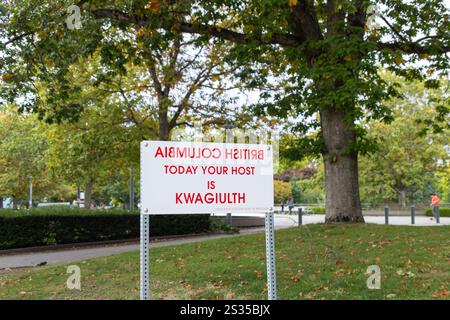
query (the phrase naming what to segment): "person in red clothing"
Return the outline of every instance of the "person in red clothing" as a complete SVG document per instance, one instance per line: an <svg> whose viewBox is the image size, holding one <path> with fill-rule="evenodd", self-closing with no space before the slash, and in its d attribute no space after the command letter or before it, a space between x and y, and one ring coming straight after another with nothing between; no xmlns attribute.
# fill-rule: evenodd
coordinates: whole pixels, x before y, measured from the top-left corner
<svg viewBox="0 0 450 320"><path fill-rule="evenodd" d="M431 195L431 207L432 207L436 206L440 204L440 199L437 194L433 193L429 195Z"/></svg>
<svg viewBox="0 0 450 320"><path fill-rule="evenodd" d="M430 194L431 198L431 203L430 205L432 209L433 215L435 218L435 207L438 206L439 206L440 202L441 199L439 198L437 194L433 193Z"/></svg>

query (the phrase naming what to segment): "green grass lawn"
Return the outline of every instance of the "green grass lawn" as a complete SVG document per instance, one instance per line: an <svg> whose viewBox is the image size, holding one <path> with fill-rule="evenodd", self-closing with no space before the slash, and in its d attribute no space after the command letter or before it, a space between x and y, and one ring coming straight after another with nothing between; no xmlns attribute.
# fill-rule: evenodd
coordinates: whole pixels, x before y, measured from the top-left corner
<svg viewBox="0 0 450 320"><path fill-rule="evenodd" d="M277 231L276 236L278 295L280 299L450 299L450 227L407 227L375 225L311 225ZM265 247L264 234L257 234L191 244L151 249L151 290L153 299L266 299ZM43 267L24 270L15 270L0 274L0 299L139 299L139 256L138 251L74 263L81 268L81 291L66 289L67 265ZM367 290L367 266L377 264L381 269L381 290Z"/></svg>

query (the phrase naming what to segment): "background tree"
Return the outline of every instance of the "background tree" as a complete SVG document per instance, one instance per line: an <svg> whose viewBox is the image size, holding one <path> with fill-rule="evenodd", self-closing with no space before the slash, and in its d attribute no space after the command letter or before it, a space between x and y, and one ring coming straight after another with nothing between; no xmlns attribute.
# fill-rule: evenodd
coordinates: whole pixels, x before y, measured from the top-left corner
<svg viewBox="0 0 450 320"><path fill-rule="evenodd" d="M438 172L438 192L442 198L442 201L446 203L450 203L450 161L449 161L443 166L442 171ZM450 158L450 151L447 147L447 154Z"/></svg>
<svg viewBox="0 0 450 320"><path fill-rule="evenodd" d="M438 89L426 89L422 83L415 83L410 84L404 83L400 89L403 98L394 99L386 104L394 111L395 120L389 124L372 121L368 123L368 137L378 143L376 151L361 158L360 163L361 172L362 196L365 201L374 202L389 201L396 198L400 206L405 207L408 199L415 202L429 203L429 192L436 192L439 174L448 162L449 156L444 146L450 141L450 131L444 130L435 133L430 131L426 135L418 133L427 131L429 121L434 120L434 125L441 127L435 122L436 116L436 109L432 102L446 99L445 89L449 83L442 82Z"/></svg>
<svg viewBox="0 0 450 320"><path fill-rule="evenodd" d="M36 82L40 98L44 101L52 101L49 105L41 106L39 116L46 121L40 124L49 144L47 155L50 169L61 175L73 185L83 187L85 196L85 207L89 208L96 183L104 180L105 176L110 176L115 172L119 172L133 164L137 167L139 154L139 142L143 137L154 138L151 134L151 128L155 126L149 117L145 118L142 112L134 111L139 109L138 101L124 101L106 89L93 84L97 75L96 70L100 68L94 57L72 66L69 71L68 75L72 80L72 87L84 89L70 94L66 101L74 106L82 106L82 111L76 114L75 118L66 118L54 110L55 106L53 100L51 84L44 82ZM135 125L136 120L140 122L140 126Z"/></svg>
<svg viewBox="0 0 450 320"><path fill-rule="evenodd" d="M30 182L33 182L33 193L35 197L45 196L48 189L53 188L56 184L47 169L45 153L47 145L41 134L34 116L22 116L18 115L14 112L4 112L0 114L0 194L4 197L10 197L12 200L13 208L16 210L19 200L28 205L28 194Z"/></svg>
<svg viewBox="0 0 450 320"><path fill-rule="evenodd" d="M125 126L115 124L116 119L113 107L108 104L102 105L98 100L98 106L84 111L79 121L61 124L48 125L46 132L47 139L50 145L48 152L49 164L51 169L64 176L66 180L76 185L83 186L85 194L84 202L86 209L90 207L95 183L102 181L108 176L112 175L128 168L133 164L137 167L139 154L139 139L132 135L136 133Z"/></svg>
<svg viewBox="0 0 450 320"><path fill-rule="evenodd" d="M287 182L276 180L274 182L274 201L278 206L278 204L285 205L288 199L292 197L292 193L291 184Z"/></svg>
<svg viewBox="0 0 450 320"><path fill-rule="evenodd" d="M98 29L99 23L86 23L86 30L68 30L61 14L65 7L61 1L53 10L46 7L42 1L43 7L34 8L45 21L56 19L62 23L46 23L39 26L43 28L31 42L39 42L40 57L25 57L27 65L17 65L4 74L5 81L14 85L4 87L6 95L10 97L21 95L29 97L28 101L22 101L22 109L38 112L41 118L50 121L59 121L63 119L77 120L81 111L90 106L75 102L81 91L92 86L110 94L110 98L120 104L130 121L146 130L155 130L154 126L147 123L156 122L157 137L161 140L168 140L171 130L181 125L192 125L193 120L206 119L205 124L223 124L226 120L234 121L236 117L235 109L227 106L236 100L234 96L225 93L236 88L236 84L224 80L234 69L222 59L227 48L222 44L211 42L201 44L196 36L179 34L168 35L164 32L143 26L132 27L111 25L103 30ZM27 15L35 4L23 3L20 13L11 7L5 6L12 19L16 13ZM17 54L16 42L8 43L4 51ZM40 66L41 70L31 76L29 66ZM16 80L26 82L26 86L19 88L15 87ZM81 66L84 73L75 70ZM38 91L39 83L45 84ZM148 136L153 136L155 132L151 132ZM34 20L30 25L38 22ZM56 39L59 44L51 40Z"/></svg>

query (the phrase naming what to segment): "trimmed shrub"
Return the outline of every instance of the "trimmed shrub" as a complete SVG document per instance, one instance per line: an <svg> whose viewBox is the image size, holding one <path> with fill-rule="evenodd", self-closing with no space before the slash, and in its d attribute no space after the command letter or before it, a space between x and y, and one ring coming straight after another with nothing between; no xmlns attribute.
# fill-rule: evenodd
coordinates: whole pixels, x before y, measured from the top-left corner
<svg viewBox="0 0 450 320"><path fill-rule="evenodd" d="M450 208L440 208L440 217L450 217ZM427 209L429 210L426 210L426 216L431 216L429 217L433 216L433 214L431 209Z"/></svg>
<svg viewBox="0 0 450 320"><path fill-rule="evenodd" d="M140 227L139 213L116 209L108 210L89 210L65 207L48 207L29 210L0 210L0 249L7 249L49 245L112 240L132 239L139 237ZM199 233L208 231L210 223L209 214L199 215L150 215L150 236L160 236Z"/></svg>
<svg viewBox="0 0 450 320"><path fill-rule="evenodd" d="M312 214L325 214L325 208L323 207L313 206L311 206L306 208L310 209Z"/></svg>

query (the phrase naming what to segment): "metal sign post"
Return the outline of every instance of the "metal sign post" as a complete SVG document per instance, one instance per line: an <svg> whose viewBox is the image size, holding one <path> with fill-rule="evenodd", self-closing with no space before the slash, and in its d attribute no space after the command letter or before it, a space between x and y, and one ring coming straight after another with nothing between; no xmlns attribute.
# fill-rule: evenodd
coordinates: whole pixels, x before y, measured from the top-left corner
<svg viewBox="0 0 450 320"><path fill-rule="evenodd" d="M276 274L275 251L275 246L274 223L274 219L273 212L267 212L265 216L265 226L266 248L266 256L267 276L268 300L277 300L276 279Z"/></svg>
<svg viewBox="0 0 450 320"><path fill-rule="evenodd" d="M266 255L267 279L268 295L268 300L277 300L276 275L275 246L275 233L273 212L267 212L265 218ZM149 300L150 296L149 265L149 219L149 214L141 214L140 217L140 300Z"/></svg>
<svg viewBox="0 0 450 320"><path fill-rule="evenodd" d="M384 209L385 217L385 223L386 225L389 224L389 207L387 206L386 205Z"/></svg>
<svg viewBox="0 0 450 320"><path fill-rule="evenodd" d="M149 300L149 242L150 244L149 237L149 215L141 213L140 216L140 300Z"/></svg>

